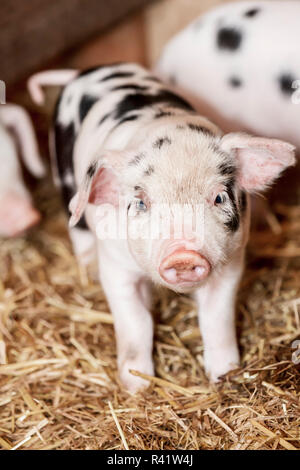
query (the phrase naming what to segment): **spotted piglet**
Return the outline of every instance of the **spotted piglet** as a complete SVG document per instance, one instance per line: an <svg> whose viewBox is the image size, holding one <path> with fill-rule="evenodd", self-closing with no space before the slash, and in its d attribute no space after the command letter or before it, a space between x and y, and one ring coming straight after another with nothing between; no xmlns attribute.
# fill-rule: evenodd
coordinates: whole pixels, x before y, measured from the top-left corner
<svg viewBox="0 0 300 470"><path fill-rule="evenodd" d="M119 373L123 383L132 393L146 385L147 381L130 373L131 369L150 375L154 374L152 355L153 339L153 324L150 312L151 302L151 282L180 293L192 292L198 305L199 321L204 343L204 359L206 371L213 382L239 364L239 356L234 321L235 299L243 268L244 253L249 229L248 193L264 190L286 167L294 163L294 147L286 142L236 133L224 135L214 124L196 113L188 103L150 75L148 71L135 64L123 63L118 65L105 66L79 73L71 71L43 72L33 77L30 86L33 98L42 102L42 85L58 84L59 78L65 85L57 105L52 143L64 200L71 210L70 233L76 254L81 262L88 262L94 255L95 245L98 253L99 276L113 314L117 343ZM108 231L101 231L106 224Z"/></svg>
<svg viewBox="0 0 300 470"><path fill-rule="evenodd" d="M19 106L10 104L0 105L0 152L1 156L0 163L0 237L10 237L19 235L38 222L40 218L39 212L33 207L30 195L23 182L21 168L18 159L18 153L16 144L11 131L16 135L24 162L29 171L36 177L41 177L44 173L44 168L40 158L37 144L33 128L29 117L26 111Z"/></svg>
<svg viewBox="0 0 300 470"><path fill-rule="evenodd" d="M220 125L228 130L247 130L264 136L281 138L290 141L300 149L300 30L299 25L300 1L243 1L222 5L201 16L173 38L165 47L156 68L156 74L170 83L191 99L195 106Z"/></svg>

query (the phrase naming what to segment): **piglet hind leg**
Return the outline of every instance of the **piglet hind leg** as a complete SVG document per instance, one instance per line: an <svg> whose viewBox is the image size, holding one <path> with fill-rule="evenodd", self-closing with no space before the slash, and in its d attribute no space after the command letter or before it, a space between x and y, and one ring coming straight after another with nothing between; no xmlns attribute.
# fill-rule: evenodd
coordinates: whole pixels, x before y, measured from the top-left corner
<svg viewBox="0 0 300 470"><path fill-rule="evenodd" d="M238 367L239 363L239 354L236 336L235 321L235 310L236 296L240 280L243 270L243 254L241 254L224 267L221 273L209 280L206 286L196 291L195 296L197 302L199 323L204 345L204 364L206 373L212 382L217 382L221 376Z"/></svg>
<svg viewBox="0 0 300 470"><path fill-rule="evenodd" d="M122 383L127 390L131 393L135 393L145 388L149 385L148 381L141 378L130 373L130 370L135 370L151 376L154 375L154 369L152 357L153 339L153 323L150 311L146 308L143 296L140 291L139 280L125 268L121 266L118 262L105 254L100 252L100 259L99 266L100 280L108 301L114 320L114 324L117 346L117 358L119 374Z"/></svg>

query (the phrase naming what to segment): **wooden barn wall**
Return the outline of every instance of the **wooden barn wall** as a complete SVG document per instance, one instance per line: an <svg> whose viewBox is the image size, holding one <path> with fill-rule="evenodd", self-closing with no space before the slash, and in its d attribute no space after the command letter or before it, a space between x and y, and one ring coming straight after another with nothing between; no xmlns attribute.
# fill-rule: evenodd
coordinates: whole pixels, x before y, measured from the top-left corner
<svg viewBox="0 0 300 470"><path fill-rule="evenodd" d="M150 4L152 0L13 0L0 0L0 79L5 81L9 85L23 78L59 55L81 44L88 39L119 20L139 7Z"/></svg>

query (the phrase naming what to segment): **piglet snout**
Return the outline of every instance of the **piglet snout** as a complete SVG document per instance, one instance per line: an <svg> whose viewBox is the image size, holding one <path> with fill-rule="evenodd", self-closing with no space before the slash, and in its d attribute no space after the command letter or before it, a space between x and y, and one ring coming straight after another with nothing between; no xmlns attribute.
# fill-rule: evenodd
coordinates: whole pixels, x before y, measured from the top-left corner
<svg viewBox="0 0 300 470"><path fill-rule="evenodd" d="M20 236L27 230L38 223L40 219L40 213L32 206L30 202L22 196L12 192L4 196L0 201L0 236L11 237Z"/></svg>
<svg viewBox="0 0 300 470"><path fill-rule="evenodd" d="M159 269L160 276L169 284L173 284L198 283L205 279L208 275L210 271L210 265L206 258L197 252L192 250L180 249L174 252L162 260Z"/></svg>

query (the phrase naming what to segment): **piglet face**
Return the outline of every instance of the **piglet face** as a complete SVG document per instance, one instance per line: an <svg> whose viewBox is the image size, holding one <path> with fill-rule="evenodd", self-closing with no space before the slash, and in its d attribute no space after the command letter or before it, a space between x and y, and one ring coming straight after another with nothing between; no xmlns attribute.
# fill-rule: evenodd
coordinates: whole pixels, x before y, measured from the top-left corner
<svg viewBox="0 0 300 470"><path fill-rule="evenodd" d="M71 208L78 219L86 201L98 204L110 194L112 204L125 214L128 247L137 263L155 282L179 292L188 291L203 284L238 252L246 242L247 228L247 192L262 190L276 178L284 168L294 163L294 148L288 144L274 140L255 138L241 134L231 134L221 138L193 123L179 126L172 124L158 129L136 150L123 154L103 157L92 183L85 181ZM118 204L116 194L121 197Z"/></svg>
<svg viewBox="0 0 300 470"><path fill-rule="evenodd" d="M124 174L129 202L128 219L128 243L132 254L140 266L144 268L155 282L179 292L188 291L206 282L212 273L217 270L242 244L244 234L243 227L245 199L245 195L235 182L236 167L232 156L224 153L210 135L194 131L187 128L168 131L168 139L159 133L142 152L141 157L131 163ZM160 149L156 148L160 141Z"/></svg>
<svg viewBox="0 0 300 470"><path fill-rule="evenodd" d="M141 159L136 166L135 181L137 185L137 207L129 221L129 227L137 225L140 233L149 228L156 210L163 204L170 210L161 217L161 229L156 238L144 236L141 241L128 239L132 252L141 265L146 266L153 279L179 292L183 292L206 282L212 272L217 272L222 265L230 260L239 249L246 243L248 227L247 193L261 191L271 184L286 167L295 163L294 147L287 143L272 139L257 138L243 134L229 134L221 138L201 132L186 132L181 134L169 132L170 137L161 145L160 156L152 152L151 162ZM139 219L144 221L139 225Z"/></svg>

